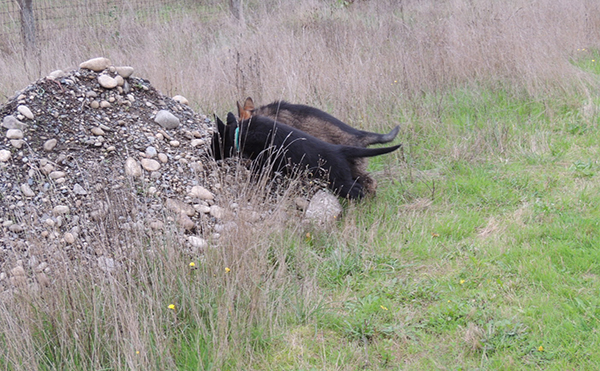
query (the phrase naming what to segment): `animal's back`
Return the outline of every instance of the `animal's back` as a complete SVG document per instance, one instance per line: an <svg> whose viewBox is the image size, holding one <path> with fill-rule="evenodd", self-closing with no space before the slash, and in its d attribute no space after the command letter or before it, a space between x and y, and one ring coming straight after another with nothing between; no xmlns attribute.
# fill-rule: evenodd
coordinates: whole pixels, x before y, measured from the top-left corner
<svg viewBox="0 0 600 371"><path fill-rule="evenodd" d="M364 136L362 131L354 128L327 113L316 108L304 105L292 104L285 101L278 101L265 106L259 107L254 114L265 116L312 135L321 140L331 143L352 146L365 146L360 139Z"/></svg>

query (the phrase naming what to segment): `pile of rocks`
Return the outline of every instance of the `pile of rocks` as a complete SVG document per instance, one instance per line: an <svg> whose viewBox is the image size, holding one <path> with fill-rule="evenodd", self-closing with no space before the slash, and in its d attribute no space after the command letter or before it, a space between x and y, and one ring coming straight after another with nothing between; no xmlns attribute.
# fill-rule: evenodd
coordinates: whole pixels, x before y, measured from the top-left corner
<svg viewBox="0 0 600 371"><path fill-rule="evenodd" d="M0 292L21 282L45 283L56 262L71 259L84 266L110 271L119 263L114 260L114 246L123 246L124 231L146 235L150 233L176 231L182 247L196 255L207 247L206 235L216 237L233 224L262 220L266 213L240 207L229 196L237 193L248 176L235 161L217 167L209 152L213 124L205 115L194 113L183 96L165 97L146 80L132 76L133 68L128 66L113 66L107 58L95 58L81 64L79 69L71 72L56 71L23 89L0 108ZM306 217L317 218L318 223L335 220L341 212L336 196L329 194L309 205L308 194L295 201L301 210L307 207ZM227 222L224 217L228 214L237 220Z"/></svg>
<svg viewBox="0 0 600 371"><path fill-rule="evenodd" d="M144 228L162 230L170 222L190 235L198 234L215 223L215 217L224 211L216 204L213 187L219 183L208 159L208 150L212 131L210 119L191 110L183 96L166 97L153 88L147 80L131 76L134 68L113 66L107 58L96 58L81 64L79 70L68 72L56 71L28 86L0 108L0 284L14 268L15 256L33 261L34 269L48 269L43 264L54 251L76 250L88 252L90 256L97 257L105 255L108 241L102 238L99 226L111 223L121 229ZM206 244L200 236L194 236L186 242L198 250ZM44 246L42 256L32 256L33 246Z"/></svg>

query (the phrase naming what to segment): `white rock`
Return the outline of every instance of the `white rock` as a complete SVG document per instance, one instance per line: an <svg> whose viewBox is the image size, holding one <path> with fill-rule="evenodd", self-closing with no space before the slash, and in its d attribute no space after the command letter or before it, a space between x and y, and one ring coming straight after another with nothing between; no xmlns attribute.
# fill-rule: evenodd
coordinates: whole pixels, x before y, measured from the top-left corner
<svg viewBox="0 0 600 371"><path fill-rule="evenodd" d="M57 143L57 139L56 139L53 138L48 140L44 143L43 148L46 151L52 151L55 147Z"/></svg>
<svg viewBox="0 0 600 371"><path fill-rule="evenodd" d="M114 271L115 267L115 263L114 259L105 257L99 257L98 259L97 257L98 266L100 269L106 273L110 273Z"/></svg>
<svg viewBox="0 0 600 371"><path fill-rule="evenodd" d="M92 134L96 136L104 136L105 134L104 130L103 130L99 127L95 127L91 129Z"/></svg>
<svg viewBox="0 0 600 371"><path fill-rule="evenodd" d="M94 58L81 63L79 67L83 69L88 69L97 72L103 71L111 65L111 63L109 59L102 57L98 57L100 58Z"/></svg>
<svg viewBox="0 0 600 371"><path fill-rule="evenodd" d="M116 72L121 76L124 78L128 78L129 77L133 74L134 70L133 67L127 66L119 66L121 67L116 67Z"/></svg>
<svg viewBox="0 0 600 371"><path fill-rule="evenodd" d="M119 75L115 76L115 78L116 81L118 86L123 86L125 81L123 77Z"/></svg>
<svg viewBox="0 0 600 371"><path fill-rule="evenodd" d="M18 129L23 130L26 126L26 124L25 124L20 121L15 117L13 115L9 115L4 117L2 123L2 127L6 128L7 129Z"/></svg>
<svg viewBox="0 0 600 371"><path fill-rule="evenodd" d="M10 160L11 156L11 152L7 150L0 150L0 162L6 162Z"/></svg>
<svg viewBox="0 0 600 371"><path fill-rule="evenodd" d="M202 145L206 142L204 140L200 139L194 139L192 140L191 141L191 146L193 147L197 147Z"/></svg>
<svg viewBox="0 0 600 371"><path fill-rule="evenodd" d="M167 155L163 153L159 153L158 155L158 159L163 163L167 163L168 161L168 157Z"/></svg>
<svg viewBox="0 0 600 371"><path fill-rule="evenodd" d="M8 131L7 129L6 138L9 139L22 139L23 137L23 133L21 130L17 129L9 129Z"/></svg>
<svg viewBox="0 0 600 371"><path fill-rule="evenodd" d="M152 158L156 156L157 156L157 152L156 148L152 146L148 146L145 151L145 153L148 158Z"/></svg>
<svg viewBox="0 0 600 371"><path fill-rule="evenodd" d="M54 215L68 214L70 212L70 208L68 206L64 205L58 205L53 208L52 213Z"/></svg>
<svg viewBox="0 0 600 371"><path fill-rule="evenodd" d="M210 191L205 188L201 186L193 186L189 194L190 196L194 198L198 198L204 200L213 200L214 196Z"/></svg>
<svg viewBox="0 0 600 371"><path fill-rule="evenodd" d="M19 105L17 108L17 111L27 118L31 120L35 117L34 116L32 112L27 106L23 105Z"/></svg>
<svg viewBox="0 0 600 371"><path fill-rule="evenodd" d="M208 245L207 241L200 237L194 236L189 236L188 238L188 242L194 247L199 249L203 249L207 247Z"/></svg>
<svg viewBox="0 0 600 371"><path fill-rule="evenodd" d="M222 219L225 213L225 210L221 207L217 205L212 205L210 208L210 215L216 218L217 219Z"/></svg>
<svg viewBox="0 0 600 371"><path fill-rule="evenodd" d="M35 194L31 188L27 183L23 183L20 188L22 192L25 197L34 197L35 195Z"/></svg>
<svg viewBox="0 0 600 371"><path fill-rule="evenodd" d="M142 174L142 169L139 163L134 159L130 157L126 159L125 166L125 171L128 176L136 177L140 177Z"/></svg>
<svg viewBox="0 0 600 371"><path fill-rule="evenodd" d="M68 232L66 232L63 236L64 240L69 244L73 244L75 241L75 237L72 233Z"/></svg>
<svg viewBox="0 0 600 371"><path fill-rule="evenodd" d="M189 105L189 101L184 97L180 95L175 95L172 99L180 103L185 105Z"/></svg>
<svg viewBox="0 0 600 371"><path fill-rule="evenodd" d="M155 171L159 170L161 166L159 162L155 160L145 158L141 160L141 164L144 169L148 171Z"/></svg>
<svg viewBox="0 0 600 371"><path fill-rule="evenodd" d="M98 77L98 81L101 86L106 89L110 89L115 88L118 84L117 80L109 75L103 74L99 76Z"/></svg>
<svg viewBox="0 0 600 371"><path fill-rule="evenodd" d="M19 149L23 147L24 141L20 139L12 139L14 140L10 140L10 144L15 148Z"/></svg>
<svg viewBox="0 0 600 371"><path fill-rule="evenodd" d="M196 215L195 214L195 209L190 205L182 201L176 199L170 198L165 201L165 207L170 210L178 214L184 214L190 216Z"/></svg>
<svg viewBox="0 0 600 371"><path fill-rule="evenodd" d="M180 123L179 118L178 118L170 112L166 110L160 110L156 115L154 121L164 128L167 129L173 129L178 127Z"/></svg>
<svg viewBox="0 0 600 371"><path fill-rule="evenodd" d="M48 176L52 179L56 179L63 178L66 176L66 173L62 171L52 171Z"/></svg>
<svg viewBox="0 0 600 371"><path fill-rule="evenodd" d="M81 185L77 184L76 183L73 187L73 191L75 194L82 195L87 195L88 193Z"/></svg>
<svg viewBox="0 0 600 371"><path fill-rule="evenodd" d="M337 197L331 193L321 190L314 195L309 204L305 213L305 217L316 225L323 226L338 220L342 213L343 209Z"/></svg>
<svg viewBox="0 0 600 371"><path fill-rule="evenodd" d="M66 76L67 75L64 71L60 70L56 70L52 72L51 72L46 78L50 80L54 80L59 79Z"/></svg>

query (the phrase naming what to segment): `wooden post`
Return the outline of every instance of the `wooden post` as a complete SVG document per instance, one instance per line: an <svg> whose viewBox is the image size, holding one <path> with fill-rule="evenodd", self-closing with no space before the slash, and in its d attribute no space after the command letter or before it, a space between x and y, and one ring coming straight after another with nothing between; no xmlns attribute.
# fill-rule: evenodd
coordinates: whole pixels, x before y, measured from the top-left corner
<svg viewBox="0 0 600 371"><path fill-rule="evenodd" d="M234 17L238 20L239 20L242 25L244 24L243 4L243 0L229 0L230 10Z"/></svg>
<svg viewBox="0 0 600 371"><path fill-rule="evenodd" d="M36 48L36 39L35 20L34 18L32 0L17 0L20 7L21 25L21 29L25 47L26 55L32 55L32 53Z"/></svg>

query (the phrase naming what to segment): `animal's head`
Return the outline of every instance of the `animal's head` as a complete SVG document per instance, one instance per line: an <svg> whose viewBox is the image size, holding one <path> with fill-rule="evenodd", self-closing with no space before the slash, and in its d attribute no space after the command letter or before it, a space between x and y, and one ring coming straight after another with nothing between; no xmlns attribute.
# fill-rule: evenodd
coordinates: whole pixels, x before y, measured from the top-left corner
<svg viewBox="0 0 600 371"><path fill-rule="evenodd" d="M238 111L238 117L240 121L244 120L249 119L253 116L255 108L252 98L248 97L245 101L243 107L239 102L235 102L237 103Z"/></svg>
<svg viewBox="0 0 600 371"><path fill-rule="evenodd" d="M240 148L240 139L238 122L233 113L229 112L227 116L227 124L224 124L220 118L215 115L215 120L217 124L217 131L213 134L212 145L212 150L215 160L220 160L224 158L230 157L238 152Z"/></svg>

